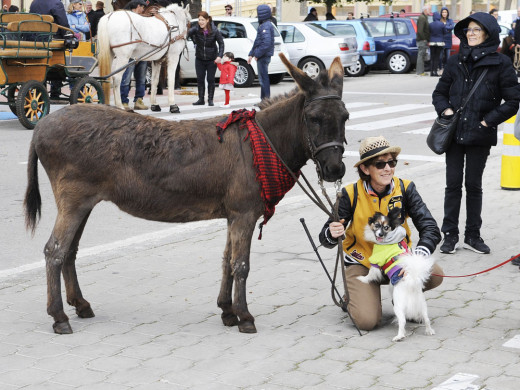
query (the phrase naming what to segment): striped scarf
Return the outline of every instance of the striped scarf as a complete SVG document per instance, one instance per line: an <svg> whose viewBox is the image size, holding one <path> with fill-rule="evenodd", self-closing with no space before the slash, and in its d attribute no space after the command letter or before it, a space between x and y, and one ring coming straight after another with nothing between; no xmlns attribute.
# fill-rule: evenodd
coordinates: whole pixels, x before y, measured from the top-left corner
<svg viewBox="0 0 520 390"><path fill-rule="evenodd" d="M276 205L294 185L295 181L283 164L273 151L266 138L255 120L256 110L249 111L245 109L241 109L231 113L225 121L220 122L216 125L219 142L222 142L223 133L229 125L235 122L239 122L239 128L248 132L244 140L245 142L249 137L253 156L253 162L256 172L256 179L260 186L262 199L264 203L264 219L260 224L260 234L258 239L262 239L262 228L274 214ZM297 178L300 173L299 171L296 174Z"/></svg>

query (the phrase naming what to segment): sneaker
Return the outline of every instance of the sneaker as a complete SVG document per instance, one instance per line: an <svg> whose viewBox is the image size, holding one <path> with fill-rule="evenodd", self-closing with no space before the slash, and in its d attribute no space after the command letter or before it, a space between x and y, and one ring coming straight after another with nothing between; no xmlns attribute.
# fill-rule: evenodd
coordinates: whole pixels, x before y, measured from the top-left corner
<svg viewBox="0 0 520 390"><path fill-rule="evenodd" d="M490 252L490 248L486 245L481 237L466 237L464 241L464 243L463 248L472 250L473 251L477 253L484 254L489 254Z"/></svg>
<svg viewBox="0 0 520 390"><path fill-rule="evenodd" d="M230 104L220 104L221 109L222 108L226 108L230 107Z"/></svg>
<svg viewBox="0 0 520 390"><path fill-rule="evenodd" d="M149 108L149 107L145 105L142 99L143 98L139 98L135 101L134 106L134 110L148 110Z"/></svg>
<svg viewBox="0 0 520 390"><path fill-rule="evenodd" d="M126 110L131 110L131 108L130 108L128 103L123 103L123 108Z"/></svg>
<svg viewBox="0 0 520 390"><path fill-rule="evenodd" d="M455 253L457 246L458 241L459 239L458 234L455 234L445 233L443 243L440 248L440 252L443 253L447 253L451 254Z"/></svg>

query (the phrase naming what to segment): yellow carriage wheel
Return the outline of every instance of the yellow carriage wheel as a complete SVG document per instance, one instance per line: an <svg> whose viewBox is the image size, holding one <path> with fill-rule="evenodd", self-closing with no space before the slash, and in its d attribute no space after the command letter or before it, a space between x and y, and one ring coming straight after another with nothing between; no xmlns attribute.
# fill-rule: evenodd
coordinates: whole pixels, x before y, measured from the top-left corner
<svg viewBox="0 0 520 390"><path fill-rule="evenodd" d="M40 82L32 80L21 85L15 101L16 113L22 125L28 129L33 129L41 118L48 114L50 106L48 93L44 85Z"/></svg>
<svg viewBox="0 0 520 390"><path fill-rule="evenodd" d="M100 83L95 79L91 77L84 77L74 82L71 92L70 99L70 104L84 103L91 104L104 104L104 96L103 89Z"/></svg>

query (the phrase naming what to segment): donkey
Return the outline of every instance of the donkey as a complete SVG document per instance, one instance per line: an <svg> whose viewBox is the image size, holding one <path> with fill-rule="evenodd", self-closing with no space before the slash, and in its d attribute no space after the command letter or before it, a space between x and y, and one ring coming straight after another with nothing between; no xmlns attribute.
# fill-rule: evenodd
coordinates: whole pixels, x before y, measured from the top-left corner
<svg viewBox="0 0 520 390"><path fill-rule="evenodd" d="M77 315L82 318L94 317L94 313L88 301L84 299L77 278L75 262L80 239L93 207L101 201L111 201L124 211L134 216L150 220L170 222L186 222L226 217L228 227L226 244L223 257L223 274L217 302L222 311L221 318L225 326L238 326L239 332L256 333L254 317L248 312L246 282L250 267L250 245L256 222L267 211L263 196L265 190L258 180L248 127L235 122L229 124L219 140L215 131L216 123L225 120L226 115L205 120L168 121L127 112L103 105L72 105L47 116L38 122L30 145L28 165L28 183L24 203L27 229L34 231L41 212L41 200L38 182L38 158L49 177L57 205L57 217L51 236L44 248L48 290L47 313L54 318L53 330L59 334L73 333L63 307L60 283L61 272L65 283L67 303L75 307ZM328 72L324 69L315 81L293 65L281 54L282 59L298 86L290 93L261 103L261 111L256 113L256 120L270 140L274 148L290 170L297 173L311 157L319 167L324 181L340 180L346 171L342 160L345 123L349 115L341 99L344 71L339 58L335 59Z"/></svg>

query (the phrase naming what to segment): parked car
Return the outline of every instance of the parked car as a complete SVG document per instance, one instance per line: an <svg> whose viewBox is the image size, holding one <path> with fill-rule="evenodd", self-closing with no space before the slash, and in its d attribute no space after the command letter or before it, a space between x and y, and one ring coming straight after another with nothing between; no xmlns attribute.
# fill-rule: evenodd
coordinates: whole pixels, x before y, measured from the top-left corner
<svg viewBox="0 0 520 390"><path fill-rule="evenodd" d="M333 33L318 25L306 23L278 23L278 28L289 53L291 63L306 72L310 77L315 78L321 70L329 68L335 57L339 56L342 64L344 68L355 65L359 58L359 54L357 50L356 36L346 37L335 36Z"/></svg>
<svg viewBox="0 0 520 390"><path fill-rule="evenodd" d="M354 77L362 76L368 72L370 66L376 63L377 57L376 45L374 40L364 22L358 19L352 20L331 20L310 22L311 24L315 24L323 27L338 36L355 36L357 41L358 50L360 57L354 66L345 68L347 75Z"/></svg>
<svg viewBox="0 0 520 390"><path fill-rule="evenodd" d="M248 55L255 39L258 23L257 18L231 17L213 17L213 22L222 34L226 51L232 52L235 57L235 62L238 62L238 68L235 75L235 87L250 87L253 83L257 74L257 65L254 58L250 64L247 63ZM287 70L278 55L281 51L290 60L290 55L279 33L275 26L275 51L269 66L269 75L271 84L275 84L281 82ZM195 50L193 42L190 38L187 42L187 48L188 52L187 56L181 56L181 79L196 79L195 64ZM220 71L217 70L216 77L220 77ZM191 20L193 26L198 20Z"/></svg>
<svg viewBox="0 0 520 390"><path fill-rule="evenodd" d="M375 41L378 54L376 63L373 66L377 68L386 68L392 73L406 73L414 66L417 60L418 48L416 42L416 32L412 20L408 18L391 18L365 18L363 20Z"/></svg>

